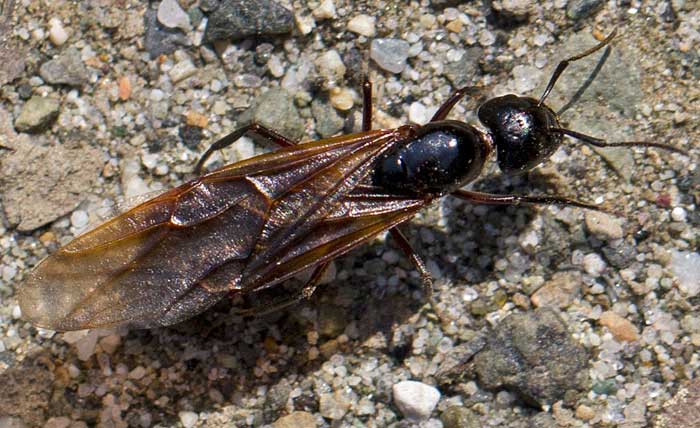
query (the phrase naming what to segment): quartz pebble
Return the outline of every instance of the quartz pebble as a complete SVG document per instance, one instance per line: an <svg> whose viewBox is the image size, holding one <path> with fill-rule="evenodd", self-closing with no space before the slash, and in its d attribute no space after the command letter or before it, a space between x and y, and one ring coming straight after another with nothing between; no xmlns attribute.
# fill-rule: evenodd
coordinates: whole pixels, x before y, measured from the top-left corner
<svg viewBox="0 0 700 428"><path fill-rule="evenodd" d="M315 63L319 73L323 78L330 82L335 82L342 79L346 72L346 67L337 51L332 49L326 51L318 57Z"/></svg>
<svg viewBox="0 0 700 428"><path fill-rule="evenodd" d="M54 17L49 20L49 38L52 43L56 46L62 46L68 39L69 35L64 26L62 22L59 18Z"/></svg>
<svg viewBox="0 0 700 428"><path fill-rule="evenodd" d="M182 411L178 413L179 420L185 428L189 428L194 427L198 420L198 417L197 413L189 411Z"/></svg>
<svg viewBox="0 0 700 428"><path fill-rule="evenodd" d="M392 73L399 73L405 69L410 47L409 43L403 40L386 38L388 39L376 39L372 41L370 49L370 56L377 64L381 68Z"/></svg>
<svg viewBox="0 0 700 428"><path fill-rule="evenodd" d="M395 403L404 416L410 419L417 420L423 420L429 418L432 412L440 399L441 395L437 389L429 385L420 382L412 381L403 381L394 385L392 389Z"/></svg>
<svg viewBox="0 0 700 428"><path fill-rule="evenodd" d="M584 270L590 275L595 277L600 276L605 269L606 265L605 261L599 255L595 253L591 253L584 256L583 261Z"/></svg>
<svg viewBox="0 0 700 428"><path fill-rule="evenodd" d="M336 9L333 0L322 0L319 5L319 6L315 8L312 12L313 17L320 20L323 19L331 19L336 17Z"/></svg>
<svg viewBox="0 0 700 428"><path fill-rule="evenodd" d="M427 123L430 118L427 107L419 102L413 102L409 107L408 117L410 122L421 125Z"/></svg>
<svg viewBox="0 0 700 428"><path fill-rule="evenodd" d="M354 17L348 22L347 29L352 32L368 37L373 37L376 32L375 26L376 20L375 18L367 15L362 14Z"/></svg>
<svg viewBox="0 0 700 428"><path fill-rule="evenodd" d="M197 72L197 68L190 59L183 59L183 60L174 65L170 70L168 74L174 83L177 83L191 76Z"/></svg>
<svg viewBox="0 0 700 428"><path fill-rule="evenodd" d="M157 16L159 22L169 28L179 28L185 31L189 31L191 27L189 15L181 8L177 0L162 0L158 7Z"/></svg>
<svg viewBox="0 0 700 428"><path fill-rule="evenodd" d="M678 288L687 297L694 297L700 294L700 253L672 250L670 268L678 279L679 284Z"/></svg>
<svg viewBox="0 0 700 428"><path fill-rule="evenodd" d="M71 220L71 225L76 228L82 228L87 225L89 220L88 215L85 211L81 210L77 210L72 213L70 220Z"/></svg>

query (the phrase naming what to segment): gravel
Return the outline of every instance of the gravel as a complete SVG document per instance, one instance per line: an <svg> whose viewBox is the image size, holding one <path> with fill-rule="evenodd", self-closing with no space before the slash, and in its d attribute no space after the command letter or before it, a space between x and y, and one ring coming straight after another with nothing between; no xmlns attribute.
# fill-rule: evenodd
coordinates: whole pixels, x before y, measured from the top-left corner
<svg viewBox="0 0 700 428"><path fill-rule="evenodd" d="M426 2L346 1L127 1L118 8L61 0L48 7L17 7L0 16L0 93L0 386L0 426L330 427L339 426L435 427L682 426L697 410L700 322L693 308L700 292L698 142L700 121L696 30L700 22L689 1L668 5L570 1L541 4L517 0L480 3L446 0ZM191 178L193 165L206 146L250 120L259 121L291 138L303 140L361 129L361 82L368 74L373 82L374 128L426 121L456 87L475 85L480 91L458 103L448 118L477 123L475 109L483 99L517 91L538 99L558 61L592 47L615 26L620 34L593 80L602 52L569 64L547 101L567 128L614 141L664 141L691 151L690 157L654 149L594 149L567 138L551 160L527 175L503 177L491 163L471 187L483 192L568 196L601 206L607 213L560 207L486 206L445 198L401 227L435 276L434 295L443 323L429 310L419 276L390 237L380 236L334 262L333 273L309 300L266 315L242 318L239 305L259 303L224 301L202 315L173 327L141 331L118 328L60 334L23 321L16 294L29 270L96 220L146 198L140 195L172 188ZM246 137L211 158L211 167L266 152L274 147ZM431 392L432 400L394 390L409 379Z"/></svg>

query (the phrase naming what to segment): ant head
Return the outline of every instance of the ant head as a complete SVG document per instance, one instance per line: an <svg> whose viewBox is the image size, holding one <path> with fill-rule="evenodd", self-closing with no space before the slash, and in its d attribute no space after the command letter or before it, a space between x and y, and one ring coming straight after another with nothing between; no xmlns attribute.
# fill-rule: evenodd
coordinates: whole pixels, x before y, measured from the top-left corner
<svg viewBox="0 0 700 428"><path fill-rule="evenodd" d="M510 94L489 100L480 106L478 110L478 118L489 130L497 151L497 161L500 169L507 174L517 174L530 170L550 157L562 143L563 134L550 131L550 128L559 128L559 122L556 114L550 108L534 99Z"/></svg>

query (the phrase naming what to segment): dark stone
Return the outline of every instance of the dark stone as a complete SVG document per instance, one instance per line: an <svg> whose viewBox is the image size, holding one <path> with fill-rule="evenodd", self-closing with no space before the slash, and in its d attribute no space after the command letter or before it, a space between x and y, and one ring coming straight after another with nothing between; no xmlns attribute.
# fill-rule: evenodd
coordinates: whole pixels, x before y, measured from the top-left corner
<svg viewBox="0 0 700 428"><path fill-rule="evenodd" d="M209 42L225 39L238 40L253 36L270 36L290 33L294 27L294 16L289 10L270 0L224 0L210 16L205 33L205 40Z"/></svg>
<svg viewBox="0 0 700 428"><path fill-rule="evenodd" d="M19 94L20 99L26 100L30 98L32 94L32 89L31 85L27 84L22 84L18 86L17 90L18 96Z"/></svg>
<svg viewBox="0 0 700 428"><path fill-rule="evenodd" d="M189 46L190 42L185 33L178 29L170 29L161 25L157 19L157 11L152 9L148 9L144 17L146 30L145 39L145 47L152 59L172 53L180 47Z"/></svg>
<svg viewBox="0 0 700 428"><path fill-rule="evenodd" d="M199 8L203 11L207 13L209 13L215 10L219 7L219 0L201 0L199 3Z"/></svg>
<svg viewBox="0 0 700 428"><path fill-rule="evenodd" d="M341 131L344 125L344 120L332 106L327 101L316 98L312 101L311 108L312 114L316 122L316 131L322 138L329 137Z"/></svg>
<svg viewBox="0 0 700 428"><path fill-rule="evenodd" d="M75 87L80 87L88 82L88 74L86 66L82 61L80 52L74 48L69 48L58 57L42 64L40 68L39 73L43 80L51 84L63 84Z"/></svg>
<svg viewBox="0 0 700 428"><path fill-rule="evenodd" d="M184 125L179 128L178 133L184 145L190 149L194 151L202 140L202 128L186 125Z"/></svg>
<svg viewBox="0 0 700 428"><path fill-rule="evenodd" d="M550 405L561 399L568 390L581 390L586 387L588 380L588 355L585 349L571 338L564 323L552 308L542 308L530 313L512 315L503 320L488 338L487 347L474 357L474 369L482 386L488 389L510 389L526 402L536 406Z"/></svg>
<svg viewBox="0 0 700 428"><path fill-rule="evenodd" d="M443 412L440 418L444 428L478 428L482 426L478 416L471 410L462 406L451 406Z"/></svg>
<svg viewBox="0 0 700 428"><path fill-rule="evenodd" d="M456 88L464 86L469 82L473 82L479 75L479 62L483 55L483 50L478 47L472 47L467 50L460 60L446 63L444 69L443 74L452 84Z"/></svg>
<svg viewBox="0 0 700 428"><path fill-rule="evenodd" d="M601 9L604 4L603 0L571 0L567 5L566 13L568 18L575 21L581 20L591 16Z"/></svg>
<svg viewBox="0 0 700 428"><path fill-rule="evenodd" d="M286 407L287 402L291 393L291 387L289 383L286 379L282 379L281 381L270 388L267 393L263 408L263 418L268 423L278 418L280 414Z"/></svg>
<svg viewBox="0 0 700 428"><path fill-rule="evenodd" d="M345 76L348 81L359 88L366 76L363 69L365 61L362 53L358 49L352 48L343 54L342 61L346 67L346 71Z"/></svg>
<svg viewBox="0 0 700 428"><path fill-rule="evenodd" d="M278 88L273 88L256 98L252 106L238 117L239 125L245 125L254 122L275 130L284 136L293 140L298 140L304 135L304 124L291 96L286 90Z"/></svg>

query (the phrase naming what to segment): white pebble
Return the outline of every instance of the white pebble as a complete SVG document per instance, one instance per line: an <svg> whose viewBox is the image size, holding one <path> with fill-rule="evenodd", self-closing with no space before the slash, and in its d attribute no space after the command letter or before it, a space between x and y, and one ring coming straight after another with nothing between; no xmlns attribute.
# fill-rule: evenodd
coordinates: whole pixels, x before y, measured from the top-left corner
<svg viewBox="0 0 700 428"><path fill-rule="evenodd" d="M424 383L413 381L403 381L394 385L392 389L393 391L394 401L396 405L406 418L417 420L424 420L430 417L432 412L440 399L441 395L437 389Z"/></svg>
<svg viewBox="0 0 700 428"><path fill-rule="evenodd" d="M273 77L279 78L283 76L285 71L284 67L278 55L271 55L268 61L267 65L270 72Z"/></svg>
<svg viewBox="0 0 700 428"><path fill-rule="evenodd" d="M409 107L408 116L410 122L417 124L422 125L428 122L429 118L427 108L421 103L416 101L412 103Z"/></svg>
<svg viewBox="0 0 700 428"><path fill-rule="evenodd" d="M597 253L591 253L584 256L583 261L583 266L585 271L590 275L595 277L600 276L606 267L606 263Z"/></svg>
<svg viewBox="0 0 700 428"><path fill-rule="evenodd" d="M22 314L22 313L21 309L19 305L14 305L12 311L12 317L13 319L17 319L21 318Z"/></svg>
<svg viewBox="0 0 700 428"><path fill-rule="evenodd" d="M197 413L189 411L182 411L178 413L178 416L181 422L185 428L190 428L194 426L198 420L198 416Z"/></svg>
<svg viewBox="0 0 700 428"><path fill-rule="evenodd" d="M689 252L672 250L672 254L670 266L679 283L679 290L689 298L697 296L700 292L700 254L696 252Z"/></svg>
<svg viewBox="0 0 700 428"><path fill-rule="evenodd" d="M179 62L172 67L168 74L173 82L177 83L191 76L196 73L197 69L190 59L186 59Z"/></svg>
<svg viewBox="0 0 700 428"><path fill-rule="evenodd" d="M87 225L89 220L88 214L82 210L77 210L72 213L70 220L72 226L79 229Z"/></svg>
<svg viewBox="0 0 700 428"><path fill-rule="evenodd" d="M315 22L313 17L309 15L295 15L295 19L297 27L301 34L306 35L311 33L316 26Z"/></svg>
<svg viewBox="0 0 700 428"><path fill-rule="evenodd" d="M672 210L671 215L672 219L677 222L685 222L686 218L686 212L684 208L680 207L676 207Z"/></svg>
<svg viewBox="0 0 700 428"><path fill-rule="evenodd" d="M54 17L49 20L49 38L52 43L56 46L60 46L64 44L69 37L68 33L64 27L62 21L58 18Z"/></svg>
<svg viewBox="0 0 700 428"><path fill-rule="evenodd" d="M160 157L158 154L152 153L146 153L142 155L142 164L149 170L151 170L156 167L158 161Z"/></svg>
<svg viewBox="0 0 700 428"><path fill-rule="evenodd" d="M335 82L345 76L346 68L339 54L336 50L331 49L326 51L318 57L315 63L318 69L320 75L330 82Z"/></svg>
<svg viewBox="0 0 700 428"><path fill-rule="evenodd" d="M4 266L2 269L2 279L7 282L9 282L16 276L17 272L17 267L15 266Z"/></svg>
<svg viewBox="0 0 700 428"><path fill-rule="evenodd" d="M313 10L312 14L315 18L320 20L323 19L331 19L336 17L336 9L333 0L322 0L318 7Z"/></svg>
<svg viewBox="0 0 700 428"><path fill-rule="evenodd" d="M373 37L376 32L375 26L376 18L366 15L362 14L353 18L348 22L347 29L352 32L368 37Z"/></svg>
<svg viewBox="0 0 700 428"><path fill-rule="evenodd" d="M486 47L490 46L494 44L496 40L496 38L494 34L487 30L485 31L480 32L479 40L479 44L485 47Z"/></svg>
<svg viewBox="0 0 700 428"><path fill-rule="evenodd" d="M189 31L191 27L189 15L181 8L177 0L163 0L159 5L157 13L157 18L160 23L169 28L179 28L185 31Z"/></svg>
<svg viewBox="0 0 700 428"><path fill-rule="evenodd" d="M395 39L374 39L371 44L370 49L370 56L377 64L381 68L392 73L399 73L405 69L410 47L409 43L403 40Z"/></svg>

